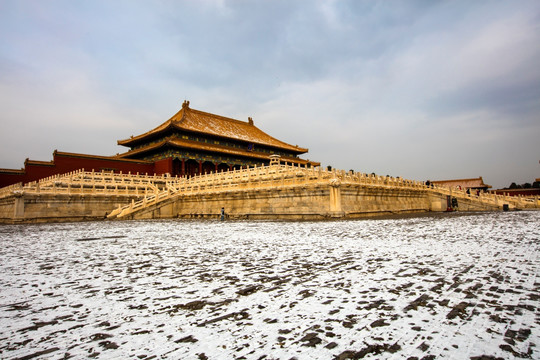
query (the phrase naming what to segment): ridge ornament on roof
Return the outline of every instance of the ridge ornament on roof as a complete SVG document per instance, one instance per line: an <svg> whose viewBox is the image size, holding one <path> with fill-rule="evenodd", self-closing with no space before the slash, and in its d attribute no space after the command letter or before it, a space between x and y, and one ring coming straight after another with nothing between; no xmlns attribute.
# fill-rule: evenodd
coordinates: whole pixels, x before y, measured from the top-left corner
<svg viewBox="0 0 540 360"><path fill-rule="evenodd" d="M138 146L158 138L162 138L172 131L188 132L194 134L198 134L202 136L210 136L220 138L226 140L240 141L246 143L252 143L261 146L267 146L277 150L291 152L297 155L306 153L308 149L289 144L279 140L264 132L254 125L252 118L248 118L248 122L238 120L190 108L189 106L190 102L185 100L182 105L182 109L166 121L154 129L128 139L118 141L119 145L131 147Z"/></svg>
<svg viewBox="0 0 540 360"><path fill-rule="evenodd" d="M273 137L255 126L252 117L248 117L247 122L190 108L189 100L184 100L181 109L166 121L149 131L127 139L118 141L119 145L129 147L129 150L118 155L119 158L138 159L157 162L160 170L176 175L193 175L208 172L256 165L261 163L269 164L269 154L280 154L282 162L308 166L319 166L319 163L300 158L299 155L306 153L308 149L287 143Z"/></svg>

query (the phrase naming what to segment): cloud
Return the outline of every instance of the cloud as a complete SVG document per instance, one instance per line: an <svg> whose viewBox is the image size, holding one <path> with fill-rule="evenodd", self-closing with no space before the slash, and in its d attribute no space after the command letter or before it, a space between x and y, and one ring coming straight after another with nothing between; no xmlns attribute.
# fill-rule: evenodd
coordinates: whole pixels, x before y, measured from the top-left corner
<svg viewBox="0 0 540 360"><path fill-rule="evenodd" d="M341 168L405 176L414 179L484 176L485 181L501 186L538 177L540 90L540 5L535 1L521 1L519 6L503 1L452 2L412 1L395 3L364 1L252 1L114 1L73 2L3 1L0 5L0 105L3 111L1 133L0 167L19 167L25 157L47 160L54 148L67 151L110 154L122 151L115 141L153 128L177 112L183 99L189 99L194 108L241 119L252 116L258 126L279 139L310 148L308 158Z"/></svg>

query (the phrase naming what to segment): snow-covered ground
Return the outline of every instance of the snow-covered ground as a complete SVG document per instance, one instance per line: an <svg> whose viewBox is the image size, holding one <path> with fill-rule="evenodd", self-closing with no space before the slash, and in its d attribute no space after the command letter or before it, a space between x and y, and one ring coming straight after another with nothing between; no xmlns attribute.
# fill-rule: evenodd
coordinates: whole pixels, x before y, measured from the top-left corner
<svg viewBox="0 0 540 360"><path fill-rule="evenodd" d="M345 359L349 358L406 359L451 359L540 358L539 268L540 212L468 214L447 214L412 218L322 222L184 221L99 222L11 226L0 226L0 358L38 358L225 359Z"/></svg>

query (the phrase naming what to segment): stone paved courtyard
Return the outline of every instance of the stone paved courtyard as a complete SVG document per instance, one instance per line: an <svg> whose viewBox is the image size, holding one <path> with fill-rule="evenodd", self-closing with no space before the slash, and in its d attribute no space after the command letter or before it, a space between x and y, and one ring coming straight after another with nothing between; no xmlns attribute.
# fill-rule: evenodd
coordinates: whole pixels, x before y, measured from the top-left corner
<svg viewBox="0 0 540 360"><path fill-rule="evenodd" d="M317 222L268 222L172 221L102 222L13 226L0 226L0 357L4 359L122 358L155 359L362 359L485 359L540 358L539 268L540 212L451 214L393 219Z"/></svg>

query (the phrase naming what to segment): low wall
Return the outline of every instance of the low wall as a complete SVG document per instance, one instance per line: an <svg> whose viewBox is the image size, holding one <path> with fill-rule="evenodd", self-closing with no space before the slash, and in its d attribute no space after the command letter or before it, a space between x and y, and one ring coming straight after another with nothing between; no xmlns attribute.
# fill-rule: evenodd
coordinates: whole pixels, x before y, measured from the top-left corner
<svg viewBox="0 0 540 360"><path fill-rule="evenodd" d="M341 200L341 206L344 216L351 218L361 217L376 216L390 214L403 213L426 212L431 210L431 203L429 197L429 193L427 189L418 189L388 188L372 187L357 185L346 185L339 188Z"/></svg>
<svg viewBox="0 0 540 360"><path fill-rule="evenodd" d="M292 220L338 218L355 218L406 213L439 212L448 210L448 199L457 199L457 211L484 211L501 210L505 204L508 209L540 208L539 198L523 199L488 194L470 195L465 192L443 187L429 187L422 183L395 178L313 169L307 169L280 165L267 167L245 169L190 178L157 177L127 174L84 172L80 171L42 180L22 186L11 186L0 190L0 222L7 223L67 221L113 219L208 218L218 218L223 207L229 219L288 219Z"/></svg>
<svg viewBox="0 0 540 360"><path fill-rule="evenodd" d="M322 219L335 216L328 201L330 195L328 187L315 184L303 187L249 189L199 194L185 194L132 214L127 218L136 219L167 218L219 218L223 206L228 218L233 219L292 219L296 220L309 219Z"/></svg>
<svg viewBox="0 0 540 360"><path fill-rule="evenodd" d="M92 220L103 220L110 211L119 206L127 205L138 197L131 195L117 195L113 196L105 194L91 195L47 194L19 194L16 196L5 197L0 199L0 223L27 223L60 222Z"/></svg>
<svg viewBox="0 0 540 360"><path fill-rule="evenodd" d="M447 196L425 188L413 189L374 187L352 184L321 183L278 188L250 188L234 191L211 192L202 194L181 195L130 214L126 218L133 219L185 218L219 218L222 206L229 219L281 219L298 220L340 218L357 218L393 214L447 211ZM498 206L480 203L473 199L459 201L459 211L482 211L499 210Z"/></svg>

